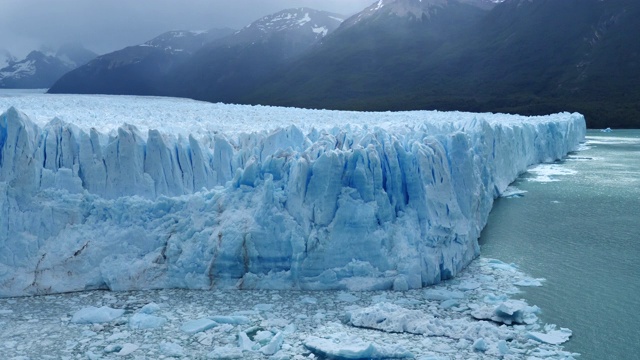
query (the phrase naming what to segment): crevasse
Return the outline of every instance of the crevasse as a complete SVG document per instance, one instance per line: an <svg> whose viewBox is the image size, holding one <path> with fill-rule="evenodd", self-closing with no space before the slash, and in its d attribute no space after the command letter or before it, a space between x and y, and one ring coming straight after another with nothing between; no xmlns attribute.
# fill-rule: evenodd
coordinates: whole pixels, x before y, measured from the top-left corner
<svg viewBox="0 0 640 360"><path fill-rule="evenodd" d="M0 297L99 289L123 290L179 287L199 289L234 287L245 289L346 289L355 290L419 288L455 276L479 254L478 238L496 197L531 164L561 159L585 138L584 116L566 113L540 117L455 113L444 122L435 112L411 112L410 121L386 126L346 125L306 130L293 124L251 133L230 134L209 132L182 136L151 129L142 134L134 125L124 125L108 135L56 119L41 127L26 115L12 108L0 116Z"/></svg>

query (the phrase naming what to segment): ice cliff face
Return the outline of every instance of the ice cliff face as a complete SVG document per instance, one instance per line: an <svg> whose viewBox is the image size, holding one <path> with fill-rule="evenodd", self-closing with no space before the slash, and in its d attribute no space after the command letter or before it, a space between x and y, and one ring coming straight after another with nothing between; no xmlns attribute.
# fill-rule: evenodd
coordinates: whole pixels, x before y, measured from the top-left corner
<svg viewBox="0 0 640 360"><path fill-rule="evenodd" d="M284 124L273 129L249 133L210 132L178 136L154 129L144 133L127 124L108 134L55 119L40 126L12 107L0 117L0 297L105 288L118 290L181 287L203 289L215 287L298 289L416 289L454 276L479 254L478 239L494 200L530 164L558 159L577 147L585 132L584 118L578 114L561 114L533 118L484 114L423 112L358 115L373 121L377 117L407 120L371 126L356 124L330 127L318 122L314 127ZM355 113L324 112L338 122L348 123Z"/></svg>

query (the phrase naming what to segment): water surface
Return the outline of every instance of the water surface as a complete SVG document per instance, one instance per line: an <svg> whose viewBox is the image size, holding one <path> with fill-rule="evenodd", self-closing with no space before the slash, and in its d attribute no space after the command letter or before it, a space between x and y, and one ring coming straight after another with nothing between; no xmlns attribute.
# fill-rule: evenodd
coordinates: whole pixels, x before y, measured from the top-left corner
<svg viewBox="0 0 640 360"><path fill-rule="evenodd" d="M573 329L574 336L564 349L582 354L581 359L640 359L640 130L606 132L588 131L585 150L571 154L567 160L559 164L540 166L525 174L513 185L527 192L520 198L497 199L481 239L482 255L518 264L522 270L533 276L547 278L543 287L529 289L522 296L531 304L536 304L543 309L541 320Z"/></svg>

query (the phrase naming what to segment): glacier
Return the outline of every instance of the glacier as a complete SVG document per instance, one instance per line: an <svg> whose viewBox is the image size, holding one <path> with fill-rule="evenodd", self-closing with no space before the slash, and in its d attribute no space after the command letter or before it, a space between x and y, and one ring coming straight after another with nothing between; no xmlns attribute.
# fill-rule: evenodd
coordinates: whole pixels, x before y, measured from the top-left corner
<svg viewBox="0 0 640 360"><path fill-rule="evenodd" d="M425 111L382 113L365 113L214 104L174 99L102 96L56 96L37 94L0 98L0 143L0 297L68 292L97 289L126 290L173 288L208 289L212 288L329 290L404 290L420 288L457 276L479 253L478 239L496 197L531 165L561 159L583 141L586 129L583 115L566 113L534 117L500 114Z"/></svg>

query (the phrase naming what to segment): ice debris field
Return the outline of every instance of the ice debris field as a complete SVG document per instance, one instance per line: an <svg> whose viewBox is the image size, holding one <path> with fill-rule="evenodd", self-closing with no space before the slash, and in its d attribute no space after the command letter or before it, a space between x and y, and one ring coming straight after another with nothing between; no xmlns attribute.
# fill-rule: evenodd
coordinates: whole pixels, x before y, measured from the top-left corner
<svg viewBox="0 0 640 360"><path fill-rule="evenodd" d="M0 162L0 298L92 290L215 289L201 301L218 296L243 296L223 289L379 291L417 289L459 276L479 253L478 238L496 197L504 194L510 183L533 164L556 161L577 148L586 133L583 115L565 113L538 117L429 111L382 113L346 112L211 104L181 99L133 97L26 94L0 96ZM497 304L469 302L466 291L443 296L444 307L423 300L404 308L378 302L348 315L335 315L326 334L289 345L286 330L263 324L263 338L247 329L248 343L239 331L240 325L209 318L186 319L189 309L161 317L149 309L127 316L126 294L111 294L121 305L109 308L84 308L61 322L72 327L105 319L110 331L126 323L132 334L140 330L193 325L195 333L182 329L177 342L165 343L164 353L178 352L198 334L228 329L228 338L240 339L215 349L244 357L267 346L290 355L304 349L310 356L345 359L410 357L425 354L369 342L331 338L341 327L375 329L389 317L403 319L379 331L462 341L459 330L444 331L457 322L443 321L435 308L457 308L461 327L481 323L512 335L470 335L464 338L473 344L455 345L456 353L504 355L530 349L530 343L557 344L569 338L567 330L539 329L532 307L500 296ZM95 357L157 350L128 343L107 349L103 338ZM479 281L477 289L494 289L490 281ZM555 350L536 355L571 356ZM300 293L283 292L276 296L296 298ZM525 336L516 347L509 346L517 336ZM253 315L269 319L258 308ZM228 356L214 351L208 357ZM237 314L210 314L225 318ZM82 349L93 342L87 336ZM335 293L317 295L330 299Z"/></svg>
<svg viewBox="0 0 640 360"><path fill-rule="evenodd" d="M168 289L137 292L109 292L101 291L33 297L0 299L0 349L5 359L201 359L416 359L420 360L527 359L574 359L578 355L562 350L561 344L569 339L572 331L552 325L541 325L537 317L540 310L520 300L509 299L519 291L515 286L538 286L540 282L524 275L513 265L481 258L472 263L459 277L425 289L401 292L385 291L364 292L332 291L321 292L260 290L244 291L215 290L203 291Z"/></svg>

